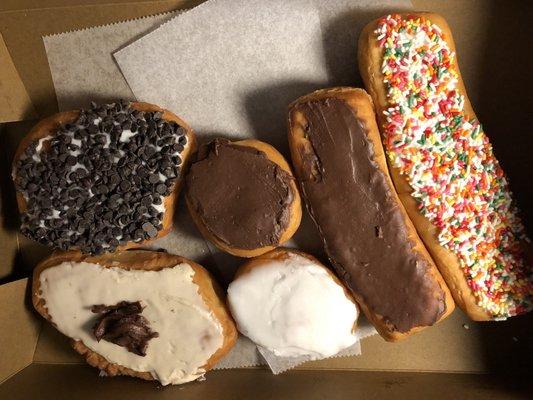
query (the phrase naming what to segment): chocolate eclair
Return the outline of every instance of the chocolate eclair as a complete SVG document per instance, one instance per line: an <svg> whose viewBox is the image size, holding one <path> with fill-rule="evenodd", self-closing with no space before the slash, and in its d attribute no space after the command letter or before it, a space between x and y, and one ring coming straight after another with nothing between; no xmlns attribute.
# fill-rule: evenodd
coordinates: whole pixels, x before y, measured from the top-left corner
<svg viewBox="0 0 533 400"><path fill-rule="evenodd" d="M16 186L18 206L22 216L21 233L43 244L63 250L78 249L85 253L96 254L132 247L167 234L171 229L175 202L190 155L195 148L195 137L188 125L173 113L151 104L120 102L103 105L92 104L90 109L62 112L40 121L20 143L13 164L13 178Z"/></svg>
<svg viewBox="0 0 533 400"><path fill-rule="evenodd" d="M292 237L299 225L301 218L301 205L299 193L289 166L281 154L270 145L256 140L246 140L234 142L219 138L201 147L186 178L186 201L194 221L202 234L222 250L241 257L253 257L271 250Z"/></svg>
<svg viewBox="0 0 533 400"><path fill-rule="evenodd" d="M435 265L418 236L397 195L389 175L370 97L361 89L335 88L318 91L299 99L289 107L289 142L296 175L309 211L316 224L331 262L339 276L347 285L365 313L386 340L394 341L434 324L446 317L455 307L449 291Z"/></svg>

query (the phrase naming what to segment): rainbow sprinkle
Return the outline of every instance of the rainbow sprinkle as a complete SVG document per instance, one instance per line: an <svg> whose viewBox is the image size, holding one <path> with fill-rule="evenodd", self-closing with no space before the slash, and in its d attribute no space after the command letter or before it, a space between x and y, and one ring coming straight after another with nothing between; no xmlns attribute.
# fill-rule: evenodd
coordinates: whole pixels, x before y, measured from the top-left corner
<svg viewBox="0 0 533 400"><path fill-rule="evenodd" d="M441 245L456 254L478 304L495 318L504 318L526 312L533 308L533 277L523 258L521 241L529 241L512 201L506 178L478 121L464 113L464 98L457 89L458 76L454 66L455 55L448 46L439 27L421 18L390 15L380 20L375 34L384 53L382 67L389 106L385 112L384 143L390 162L406 176L413 189L412 196L417 200L420 211L439 229L438 239Z"/></svg>

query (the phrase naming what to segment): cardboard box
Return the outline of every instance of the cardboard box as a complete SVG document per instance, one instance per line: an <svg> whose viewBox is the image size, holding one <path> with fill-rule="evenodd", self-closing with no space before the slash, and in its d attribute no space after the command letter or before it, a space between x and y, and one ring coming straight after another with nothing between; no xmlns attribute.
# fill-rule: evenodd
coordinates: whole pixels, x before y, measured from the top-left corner
<svg viewBox="0 0 533 400"><path fill-rule="evenodd" d="M41 36L48 34L108 23L195 5L199 1L161 0L148 1L136 0L42 0L38 6L31 0L3 0L0 8L0 122L17 121L0 125L0 284L0 399L90 398L94 393L113 399L175 398L190 399L221 398L235 399L308 398L334 399L355 398L470 398L474 399L531 398L533 387L531 383L532 331L532 316L528 315L497 323L473 323L458 310L444 322L397 344L387 343L377 336L362 341L363 355L359 357L334 359L306 364L295 370L276 377L264 368L209 372L206 382L195 382L184 386L159 388L156 384L123 377L111 379L99 378L96 370L84 364L68 345L68 340L37 316L28 301L28 277L37 261L49 251L18 235L18 216L10 174L12 156L18 142L35 121L29 119L48 115L56 111L55 95ZM457 43L459 60L471 100L512 183L512 187L523 211L526 226L533 227L533 185L528 181L533 165L530 149L533 144L529 124L532 97L527 90L532 59L528 47L533 36L530 7L524 2L471 1L467 2L414 0L415 9L439 12L449 20Z"/></svg>

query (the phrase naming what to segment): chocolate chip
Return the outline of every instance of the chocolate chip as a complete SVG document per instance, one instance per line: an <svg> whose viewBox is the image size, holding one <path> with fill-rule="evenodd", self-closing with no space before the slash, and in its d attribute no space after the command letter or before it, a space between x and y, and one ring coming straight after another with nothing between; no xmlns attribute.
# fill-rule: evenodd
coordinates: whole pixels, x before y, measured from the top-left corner
<svg viewBox="0 0 533 400"><path fill-rule="evenodd" d="M148 208L146 206L142 205L141 205L137 208L136 212L137 211L142 215L148 212Z"/></svg>
<svg viewBox="0 0 533 400"><path fill-rule="evenodd" d="M165 195L167 193L167 189L166 185L162 184L158 184L155 189L157 193L162 194L160 195Z"/></svg>
<svg viewBox="0 0 533 400"><path fill-rule="evenodd" d="M153 237L157 236L157 230L151 222L145 222L142 226L143 231L147 233L149 237L153 238Z"/></svg>
<svg viewBox="0 0 533 400"><path fill-rule="evenodd" d="M149 207L152 203L152 197L149 195L142 197L141 204L142 204L147 207Z"/></svg>
<svg viewBox="0 0 533 400"><path fill-rule="evenodd" d="M184 146L183 145L178 143L171 146L172 152L176 153L180 153L184 150Z"/></svg>
<svg viewBox="0 0 533 400"><path fill-rule="evenodd" d="M147 157L152 157L157 151L155 147L151 145L147 145L145 148L145 153Z"/></svg>
<svg viewBox="0 0 533 400"><path fill-rule="evenodd" d="M31 194L32 193L38 190L38 186L35 183L31 182L26 186L26 188L27 192Z"/></svg>
<svg viewBox="0 0 533 400"><path fill-rule="evenodd" d="M127 120L125 121L121 124L121 128L124 130L131 130L132 123L130 122L132 121Z"/></svg>
<svg viewBox="0 0 533 400"><path fill-rule="evenodd" d="M181 159L179 156L173 156L172 159L172 161L175 167L181 165L182 160Z"/></svg>
<svg viewBox="0 0 533 400"><path fill-rule="evenodd" d="M159 176L155 174L150 174L148 179L151 184L155 184L159 182L160 180Z"/></svg>
<svg viewBox="0 0 533 400"><path fill-rule="evenodd" d="M52 206L52 202L51 199L47 198L41 198L40 201L41 204L39 205L44 208L48 208Z"/></svg>
<svg viewBox="0 0 533 400"><path fill-rule="evenodd" d="M141 229L136 229L133 236L134 238L134 240L140 240L144 239L145 235L144 231Z"/></svg>
<svg viewBox="0 0 533 400"><path fill-rule="evenodd" d="M124 180L120 183L120 187L122 191L128 191L131 187L131 183L128 181Z"/></svg>

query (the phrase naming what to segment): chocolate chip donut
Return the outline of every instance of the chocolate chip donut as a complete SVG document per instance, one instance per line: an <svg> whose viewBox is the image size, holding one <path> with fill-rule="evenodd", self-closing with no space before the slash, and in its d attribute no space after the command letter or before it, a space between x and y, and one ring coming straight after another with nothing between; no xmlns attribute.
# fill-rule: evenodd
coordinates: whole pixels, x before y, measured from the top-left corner
<svg viewBox="0 0 533 400"><path fill-rule="evenodd" d="M268 144L255 140L246 140L235 142L219 138L201 148L186 178L186 201L194 221L202 234L222 250L241 257L253 257L271 250L292 237L299 225L301 218L301 200L290 167L280 153Z"/></svg>
<svg viewBox="0 0 533 400"><path fill-rule="evenodd" d="M21 231L28 237L48 246L64 250L78 249L85 253L96 254L114 251L118 248L134 247L148 240L164 236L171 229L174 205L189 155L195 148L194 134L184 121L168 111L151 104L120 102L103 105L92 104L90 109L58 113L39 122L22 141L15 156L13 174L22 221Z"/></svg>

